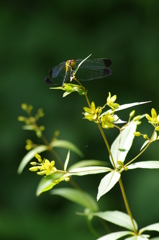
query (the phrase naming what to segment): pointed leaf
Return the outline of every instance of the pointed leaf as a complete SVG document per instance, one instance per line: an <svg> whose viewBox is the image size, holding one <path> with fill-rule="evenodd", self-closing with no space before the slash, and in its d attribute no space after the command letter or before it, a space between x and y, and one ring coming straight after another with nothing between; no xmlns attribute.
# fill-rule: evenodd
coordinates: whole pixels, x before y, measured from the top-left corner
<svg viewBox="0 0 159 240"><path fill-rule="evenodd" d="M117 164L117 160L121 160L119 161L124 162L127 155L132 145L134 138L134 134L133 134L136 130L137 126L137 122L133 121L131 121L122 131L115 140L111 146L111 152L115 163L115 167ZM111 158L110 156L110 161L112 162Z"/></svg>
<svg viewBox="0 0 159 240"><path fill-rule="evenodd" d="M69 160L70 156L70 152L69 150L64 164L64 170L66 171Z"/></svg>
<svg viewBox="0 0 159 240"><path fill-rule="evenodd" d="M81 157L83 157L83 153L72 143L68 141L62 140L55 140L57 141L53 141L50 145L53 147L60 147L65 148L74 152Z"/></svg>
<svg viewBox="0 0 159 240"><path fill-rule="evenodd" d="M51 189L52 189L53 186L57 184L53 183L55 179L56 179L60 178L63 174L59 173L54 173L54 174L43 177L39 183L36 191L36 196L38 196L42 193Z"/></svg>
<svg viewBox="0 0 159 240"><path fill-rule="evenodd" d="M145 102L138 102L126 104L121 105L113 111L115 111L115 112L123 110L129 108L139 105L149 103L152 101L147 101ZM108 110L104 112L100 115L102 116L106 114L108 112L112 112L112 110ZM146 115L144 114L142 117L143 117Z"/></svg>
<svg viewBox="0 0 159 240"><path fill-rule="evenodd" d="M140 229L139 233L141 233L145 231L158 231L159 233L159 223L154 223L156 224L152 224L141 229Z"/></svg>
<svg viewBox="0 0 159 240"><path fill-rule="evenodd" d="M147 169L159 169L159 161L141 161L143 162L139 162L133 163L127 166L128 169L144 168Z"/></svg>
<svg viewBox="0 0 159 240"><path fill-rule="evenodd" d="M74 164L70 167L69 167L68 171L72 170L76 168L79 168L89 166L94 166L92 165L96 166L100 166L98 165L105 166L108 164L104 161L96 160L83 160L81 161L80 161Z"/></svg>
<svg viewBox="0 0 159 240"><path fill-rule="evenodd" d="M147 101L143 102L138 102L126 104L120 105L116 110L115 108L115 112L118 111L133 107L138 105L150 103L152 101Z"/></svg>
<svg viewBox="0 0 159 240"><path fill-rule="evenodd" d="M98 206L95 200L87 193L83 191L77 190L79 189L63 188L58 188L60 189L55 189L51 191L51 194L56 195L62 196L63 197L80 205L88 208L93 211L97 211L98 210Z"/></svg>
<svg viewBox="0 0 159 240"><path fill-rule="evenodd" d="M64 92L63 95L63 97L65 97L71 94L73 92Z"/></svg>
<svg viewBox="0 0 159 240"><path fill-rule="evenodd" d="M33 157L34 159L34 154L36 153L40 153L45 151L47 150L47 146L43 145L41 145L37 147L28 152L23 158L20 164L17 172L19 173L17 174L21 174L24 168Z"/></svg>
<svg viewBox="0 0 159 240"><path fill-rule="evenodd" d="M96 167L92 166L89 166L91 167L76 168L69 171L66 175L69 176L75 175L77 176L81 176L93 174L97 174L105 172L111 171L111 169L106 167L94 166Z"/></svg>
<svg viewBox="0 0 159 240"><path fill-rule="evenodd" d="M97 239L98 240L116 240L122 237L130 234L131 235L134 233L127 231L121 231L119 232L111 233Z"/></svg>
<svg viewBox="0 0 159 240"><path fill-rule="evenodd" d="M64 88L60 86L58 87L50 87L50 89L53 89L64 90Z"/></svg>
<svg viewBox="0 0 159 240"><path fill-rule="evenodd" d="M150 239L145 236L132 236L134 237L129 237L124 240L148 240Z"/></svg>
<svg viewBox="0 0 159 240"><path fill-rule="evenodd" d="M146 148L146 146L149 142L149 140L146 140L143 144L141 148L140 147L140 152L145 146Z"/></svg>
<svg viewBox="0 0 159 240"><path fill-rule="evenodd" d="M51 190L56 184L57 186L57 183L53 182L49 184L45 187L39 192L38 191L37 196L44 192Z"/></svg>
<svg viewBox="0 0 159 240"><path fill-rule="evenodd" d="M128 121L124 121L120 119L117 115L114 115L114 123L117 124L123 124L127 122Z"/></svg>
<svg viewBox="0 0 159 240"><path fill-rule="evenodd" d="M100 197L107 193L112 187L113 189L113 186L117 183L120 178L120 174L118 173L119 172L113 171L109 173L103 178L102 179L100 183L98 188L97 201L101 198Z"/></svg>
<svg viewBox="0 0 159 240"><path fill-rule="evenodd" d="M91 214L92 216L96 216L101 218L112 223L117 225L128 229L133 231L134 229L129 215L125 213L118 211L107 211L103 212L99 212ZM134 219L134 223L137 230L138 228L136 221Z"/></svg>

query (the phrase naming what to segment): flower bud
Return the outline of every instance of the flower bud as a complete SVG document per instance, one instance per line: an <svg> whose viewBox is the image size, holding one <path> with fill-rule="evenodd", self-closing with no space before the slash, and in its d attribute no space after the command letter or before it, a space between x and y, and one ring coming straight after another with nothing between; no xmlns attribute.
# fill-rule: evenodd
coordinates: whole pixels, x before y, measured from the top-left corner
<svg viewBox="0 0 159 240"><path fill-rule="evenodd" d="M133 120L136 121L140 120L140 115L139 115L135 117L134 116Z"/></svg>
<svg viewBox="0 0 159 240"><path fill-rule="evenodd" d="M144 134L143 137L144 139L148 139L148 135L146 134Z"/></svg>
<svg viewBox="0 0 159 240"><path fill-rule="evenodd" d="M137 137L141 136L141 133L139 132L134 132L133 134Z"/></svg>
<svg viewBox="0 0 159 240"><path fill-rule="evenodd" d="M134 115L135 113L135 110L133 110L129 115L131 119Z"/></svg>

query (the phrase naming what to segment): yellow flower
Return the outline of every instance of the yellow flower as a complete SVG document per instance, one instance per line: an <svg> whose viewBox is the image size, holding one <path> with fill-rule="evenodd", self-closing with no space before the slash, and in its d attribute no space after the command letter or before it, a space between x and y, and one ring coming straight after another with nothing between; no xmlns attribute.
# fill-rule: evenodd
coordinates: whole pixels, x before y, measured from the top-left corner
<svg viewBox="0 0 159 240"><path fill-rule="evenodd" d="M159 123L159 114L157 117L157 113L155 109L153 107L151 110L151 116L152 116L151 118L149 114L146 114L146 117L149 122L150 123L154 126L158 125Z"/></svg>
<svg viewBox="0 0 159 240"><path fill-rule="evenodd" d="M107 99L107 105L111 108L113 109L111 110L114 110L119 107L119 104L118 103L114 103L117 97L116 95L115 95L111 97L111 93L109 91L109 95Z"/></svg>
<svg viewBox="0 0 159 240"><path fill-rule="evenodd" d="M42 160L40 155L36 153L35 152L35 157L37 158L39 163L33 162L29 163L34 166L28 169L31 171L38 171L37 174L40 175L44 175L44 174L48 175L53 173L56 172L57 169L54 167L55 163L55 161L51 161L51 162L47 159Z"/></svg>
<svg viewBox="0 0 159 240"><path fill-rule="evenodd" d="M40 171L43 171L45 173L43 174L49 175L50 173L54 173L56 170L55 166L54 168L55 162L56 161L52 161L50 162L49 160L45 159L44 160L42 163L42 165Z"/></svg>
<svg viewBox="0 0 159 240"><path fill-rule="evenodd" d="M86 107L83 108L85 112L84 114L84 118L90 121L93 121L98 122L98 118L102 111L102 108L100 107L95 108L95 104L96 103L92 102L90 108Z"/></svg>
<svg viewBox="0 0 159 240"><path fill-rule="evenodd" d="M106 114L101 117L102 127L104 128L108 128L106 129L110 128L113 128L114 126L114 117L113 113L111 113L107 112Z"/></svg>

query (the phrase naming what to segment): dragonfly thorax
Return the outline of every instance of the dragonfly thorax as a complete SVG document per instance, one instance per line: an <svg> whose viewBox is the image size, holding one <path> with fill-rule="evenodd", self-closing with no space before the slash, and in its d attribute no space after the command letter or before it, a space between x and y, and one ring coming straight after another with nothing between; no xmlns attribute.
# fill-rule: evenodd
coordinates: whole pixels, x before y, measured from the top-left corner
<svg viewBox="0 0 159 240"><path fill-rule="evenodd" d="M66 72L70 72L72 68L73 69L76 65L76 63L75 59L71 59L73 60L68 60L65 65L66 71Z"/></svg>

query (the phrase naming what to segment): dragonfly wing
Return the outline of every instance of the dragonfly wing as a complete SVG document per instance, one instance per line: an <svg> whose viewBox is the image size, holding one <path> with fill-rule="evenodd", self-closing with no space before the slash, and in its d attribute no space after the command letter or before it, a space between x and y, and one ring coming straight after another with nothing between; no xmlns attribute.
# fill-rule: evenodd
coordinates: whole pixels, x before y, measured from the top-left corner
<svg viewBox="0 0 159 240"><path fill-rule="evenodd" d="M45 79L46 84L51 85L62 85L64 78L66 70L65 69L65 62L63 62L57 66L54 67L49 70L49 77L48 75Z"/></svg>
<svg viewBox="0 0 159 240"><path fill-rule="evenodd" d="M105 58L99 58L97 59L88 59L81 64L75 75L78 80L83 81L87 81L95 79L103 78L110 75L111 74L111 70L107 67L111 65L111 61L109 59ZM76 61L77 65L81 62L81 59L80 59Z"/></svg>
<svg viewBox="0 0 159 240"><path fill-rule="evenodd" d="M107 76L111 75L111 71L110 69L105 67L101 68L98 67L94 68L88 67L86 68L79 68L79 69L76 74L75 77L76 75L77 80L82 81L89 81L91 80L103 78Z"/></svg>
<svg viewBox="0 0 159 240"><path fill-rule="evenodd" d="M110 59L106 58L98 58L96 59L88 59L81 64L80 68L93 67L91 68L96 67L109 67L112 63ZM82 60L83 59L79 59L77 60L76 61L77 66Z"/></svg>

